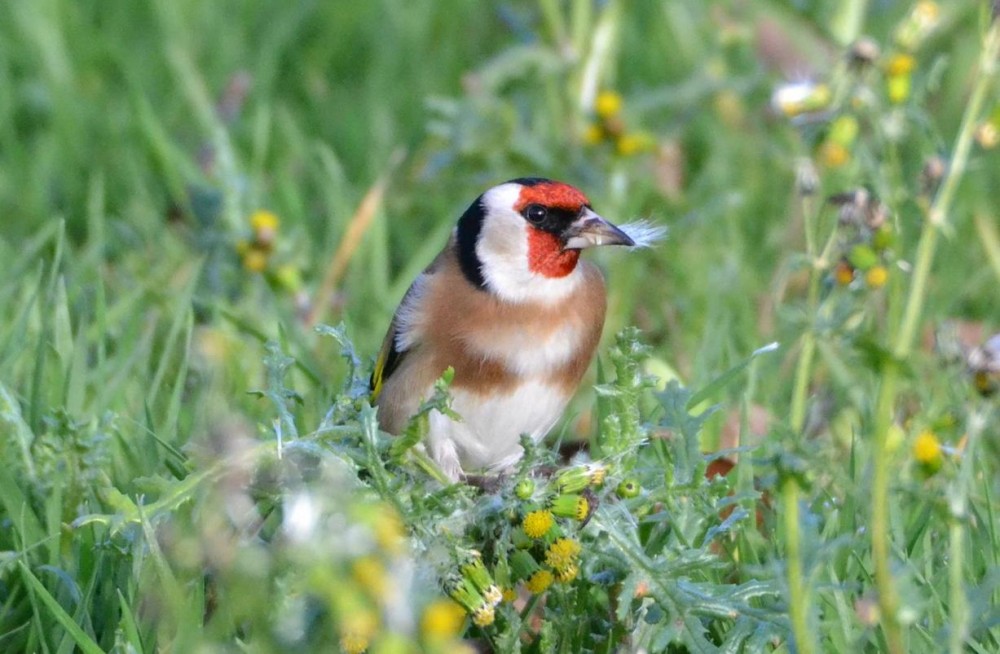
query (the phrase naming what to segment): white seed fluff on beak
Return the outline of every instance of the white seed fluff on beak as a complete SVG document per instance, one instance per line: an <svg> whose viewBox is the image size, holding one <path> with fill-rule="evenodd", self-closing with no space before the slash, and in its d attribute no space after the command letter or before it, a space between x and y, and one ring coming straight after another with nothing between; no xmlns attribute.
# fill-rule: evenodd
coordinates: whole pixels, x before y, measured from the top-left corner
<svg viewBox="0 0 1000 654"><path fill-rule="evenodd" d="M634 242L630 249L648 248L667 238L668 232L668 227L661 225L657 225L648 220L639 220L617 226L620 230L627 234Z"/></svg>

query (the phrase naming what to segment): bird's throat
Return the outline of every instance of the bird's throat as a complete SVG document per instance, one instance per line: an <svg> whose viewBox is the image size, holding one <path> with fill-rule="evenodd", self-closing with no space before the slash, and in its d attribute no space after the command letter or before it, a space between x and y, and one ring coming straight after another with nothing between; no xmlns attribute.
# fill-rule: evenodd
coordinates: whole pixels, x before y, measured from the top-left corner
<svg viewBox="0 0 1000 654"><path fill-rule="evenodd" d="M552 278L564 277L572 273L576 266L579 258L580 250L564 250L558 236L545 231L528 227L528 267L531 272Z"/></svg>

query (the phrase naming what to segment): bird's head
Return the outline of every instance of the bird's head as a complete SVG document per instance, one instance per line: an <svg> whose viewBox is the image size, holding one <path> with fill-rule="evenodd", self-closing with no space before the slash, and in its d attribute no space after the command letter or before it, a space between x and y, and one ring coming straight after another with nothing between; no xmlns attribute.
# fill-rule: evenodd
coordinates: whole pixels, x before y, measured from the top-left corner
<svg viewBox="0 0 1000 654"><path fill-rule="evenodd" d="M576 188L565 183L539 178L520 178L495 186L480 196L461 217L456 228L456 245L462 271L471 283L508 301L535 301L560 298L579 282L574 274L581 249L603 245L634 245L633 238L594 212L586 196Z"/></svg>

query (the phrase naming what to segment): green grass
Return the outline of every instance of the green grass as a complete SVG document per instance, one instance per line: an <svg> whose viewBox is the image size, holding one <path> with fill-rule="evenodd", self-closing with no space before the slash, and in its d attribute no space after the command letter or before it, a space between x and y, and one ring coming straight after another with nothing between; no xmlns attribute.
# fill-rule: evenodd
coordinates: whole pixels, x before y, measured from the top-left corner
<svg viewBox="0 0 1000 654"><path fill-rule="evenodd" d="M193 2L14 1L0 4L0 502L0 651L328 651L368 643L372 652L454 651L460 639L477 639L499 651L990 652L1000 650L997 402L979 395L964 359L1000 325L999 153L988 132L1000 128L1000 84L982 65L991 23L986 2L941 3L926 32L918 20L928 3L638 2ZM382 437L365 396L368 373L393 309L470 201L495 182L527 174L563 179L582 187L600 213L619 222L642 217L670 227L670 239L650 251L595 253L609 280L609 315L599 359L562 426L489 493L438 484L409 441ZM534 596L523 590L548 553L560 536L580 543L576 576ZM776 87L807 76L823 85L810 112L781 112L771 105ZM619 92L623 109L604 129L628 138L588 142L596 91ZM607 471L603 485L556 456L556 442L583 440ZM484 578L523 594L484 623ZM522 533L525 514L556 506L554 530L535 542ZM869 36L881 52L871 64L848 64L849 43ZM850 216L831 197L863 187L876 199ZM945 447L928 465L918 462L913 446L924 432ZM251 226L261 209L279 217L273 240ZM705 479L705 468L717 458L736 464L726 478ZM585 525L561 511L584 501L591 515ZM849 284L836 282L842 259L857 267ZM865 225L882 204L887 229ZM898 73L900 54L913 55L913 71ZM474 616L454 613L449 593Z"/></svg>

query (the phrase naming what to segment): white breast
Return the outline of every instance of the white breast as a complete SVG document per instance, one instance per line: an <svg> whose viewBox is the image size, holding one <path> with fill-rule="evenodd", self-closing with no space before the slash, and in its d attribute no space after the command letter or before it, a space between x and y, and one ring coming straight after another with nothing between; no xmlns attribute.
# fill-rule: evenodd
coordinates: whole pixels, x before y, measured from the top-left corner
<svg viewBox="0 0 1000 654"><path fill-rule="evenodd" d="M486 358L503 362L508 371L522 378L544 374L568 363L573 356L577 354L584 336L584 327L578 322L574 321L540 335L537 330L520 330L512 327L479 335L469 334L462 339L470 350L481 354Z"/></svg>
<svg viewBox="0 0 1000 654"><path fill-rule="evenodd" d="M460 390L453 391L453 409L463 418L459 423L437 412L431 413L428 446L431 455L450 477L457 479L462 470L469 471L484 469L496 471L510 466L521 457L520 434L526 434L536 442L542 439L559 418L570 397L565 391L539 381L527 381L508 394L483 396Z"/></svg>

